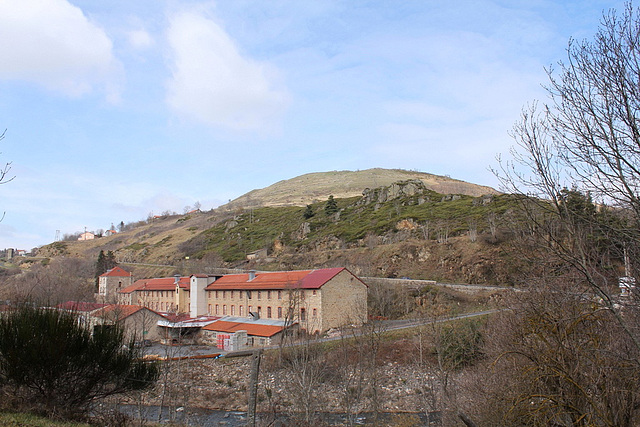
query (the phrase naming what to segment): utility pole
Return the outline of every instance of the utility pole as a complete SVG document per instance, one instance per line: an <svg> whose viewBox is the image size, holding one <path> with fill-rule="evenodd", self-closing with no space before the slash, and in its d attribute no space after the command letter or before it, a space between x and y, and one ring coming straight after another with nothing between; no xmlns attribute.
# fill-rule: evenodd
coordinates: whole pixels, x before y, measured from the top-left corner
<svg viewBox="0 0 640 427"><path fill-rule="evenodd" d="M255 427L256 423L257 392L258 388L259 370L261 358L264 349L257 349L255 350L247 350L228 353L224 356L225 358L244 357L252 356L249 391L247 410L247 427Z"/></svg>
<svg viewBox="0 0 640 427"><path fill-rule="evenodd" d="M263 350L261 349L253 351L252 358L251 371L249 395L248 402L247 427L255 427L256 423L256 416L257 396L259 372L260 363Z"/></svg>

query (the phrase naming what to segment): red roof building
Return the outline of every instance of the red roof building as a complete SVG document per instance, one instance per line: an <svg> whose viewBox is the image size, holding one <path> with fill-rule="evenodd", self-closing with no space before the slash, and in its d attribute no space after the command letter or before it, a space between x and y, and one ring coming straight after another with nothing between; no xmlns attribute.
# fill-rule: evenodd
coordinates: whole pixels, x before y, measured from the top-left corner
<svg viewBox="0 0 640 427"><path fill-rule="evenodd" d="M367 321L367 285L345 268L330 268L313 270L270 272L252 272L219 276L195 275L188 277L160 278L139 280L119 292L119 303L142 305L159 312L189 313L192 318L205 315L222 317L227 316L246 318L250 317L286 321L290 323L299 323L300 327L310 332L319 332L349 324L359 325Z"/></svg>
<svg viewBox="0 0 640 427"><path fill-rule="evenodd" d="M96 295L96 300L101 303L115 303L118 298L118 292L123 289L131 285L133 281L133 277L131 273L118 266L116 266L99 276L98 281L98 292Z"/></svg>

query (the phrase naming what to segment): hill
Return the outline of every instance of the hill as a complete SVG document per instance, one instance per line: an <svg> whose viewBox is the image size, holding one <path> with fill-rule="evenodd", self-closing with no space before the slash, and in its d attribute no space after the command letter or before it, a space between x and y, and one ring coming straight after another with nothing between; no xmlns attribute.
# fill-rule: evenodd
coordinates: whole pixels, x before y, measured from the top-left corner
<svg viewBox="0 0 640 427"><path fill-rule="evenodd" d="M127 225L122 233L93 240L55 242L40 249L39 256L44 257L68 256L96 259L100 250L113 251L119 261L139 278L200 272L213 272L213 268L252 268L266 270L278 270L346 266L356 274L365 276L406 277L477 283L510 283L510 255L500 243L506 234L499 227L510 216L515 202L511 196L498 194L478 196L439 193L427 187L422 179L397 181L390 185L361 190L358 196L336 199L335 213L327 210L327 199L310 203L308 208L295 205L278 205L265 200L263 206L241 207L232 204L210 211L153 218ZM277 188L299 187L305 176L294 179L298 184L278 183ZM308 196L319 194L314 187L308 186ZM310 174L327 178L330 174ZM325 189L337 190L327 184Z"/></svg>
<svg viewBox="0 0 640 427"><path fill-rule="evenodd" d="M473 196L478 196L499 193L491 187L477 185L443 176L414 171L376 168L361 171L338 171L311 173L299 176L288 180L280 181L265 188L251 191L230 202L227 207L288 206L301 206L326 200L330 194L337 198L348 198L361 196L364 190L387 186L399 181L416 180L421 180L427 189L443 194L459 194Z"/></svg>

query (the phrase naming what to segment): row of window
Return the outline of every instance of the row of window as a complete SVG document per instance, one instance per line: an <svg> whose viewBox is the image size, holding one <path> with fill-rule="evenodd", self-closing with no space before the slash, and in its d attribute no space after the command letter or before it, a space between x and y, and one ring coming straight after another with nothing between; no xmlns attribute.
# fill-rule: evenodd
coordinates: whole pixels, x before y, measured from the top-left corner
<svg viewBox="0 0 640 427"><path fill-rule="evenodd" d="M223 304L224 305L217 304L213 305L209 303L208 308L208 314L213 315L225 315L236 316L236 306ZM268 306L266 309L266 318L273 318L272 306ZM241 317L245 316L244 307L243 305L239 305L237 315ZM277 307L277 319L283 319L283 307ZM306 320L306 308L300 308L300 320ZM257 312L260 317L262 317L262 307L257 305ZM312 316L317 318L317 308L312 308ZM249 304L248 309L249 313L253 311L253 306Z"/></svg>
<svg viewBox="0 0 640 427"><path fill-rule="evenodd" d="M244 295L248 299L252 299L255 294L257 300L261 300L265 292L266 294L266 299L271 299L276 296L278 300L282 299L282 290L272 291L271 290L263 291L260 290L256 291L246 290L248 291L239 290L237 293L239 298L243 298ZM221 295L223 299L226 299L229 291L230 299L234 299L236 294L235 290L228 291L224 290L220 291L216 290L215 293L215 298L219 299ZM315 296L317 295L317 290L312 290L312 295ZM213 297L212 292L208 293L209 298ZM301 294L304 295L304 292Z"/></svg>
<svg viewBox="0 0 640 427"><path fill-rule="evenodd" d="M246 296L247 299L251 299L255 295L257 300L261 300L263 296L263 293L266 293L266 299L271 299L277 296L277 299L282 299L282 290L273 291L269 290L265 291L240 291L242 290L237 291L233 290L227 291L226 290L220 291L215 290L215 298L219 299L221 295L223 299L227 299L228 292L232 300L236 297L236 291L239 298ZM142 291L146 297L164 298L173 297L173 291ZM312 290L312 295L317 295L317 290ZM213 292L208 292L208 298L212 297Z"/></svg>
<svg viewBox="0 0 640 427"><path fill-rule="evenodd" d="M164 298L169 297L173 297L173 291L141 291L145 296L149 297Z"/></svg>
<svg viewBox="0 0 640 427"><path fill-rule="evenodd" d="M172 312L176 310L176 308L175 304L167 302L146 302L145 301L144 306L152 310L163 312Z"/></svg>

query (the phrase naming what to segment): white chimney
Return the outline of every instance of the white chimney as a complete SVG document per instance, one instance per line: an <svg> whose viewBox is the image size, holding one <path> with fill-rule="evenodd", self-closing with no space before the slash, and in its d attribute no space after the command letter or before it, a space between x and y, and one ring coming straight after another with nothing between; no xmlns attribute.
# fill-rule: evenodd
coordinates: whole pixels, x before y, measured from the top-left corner
<svg viewBox="0 0 640 427"><path fill-rule="evenodd" d="M209 277L192 275L190 278L190 317L193 318L207 314L206 293L205 289L209 283Z"/></svg>

